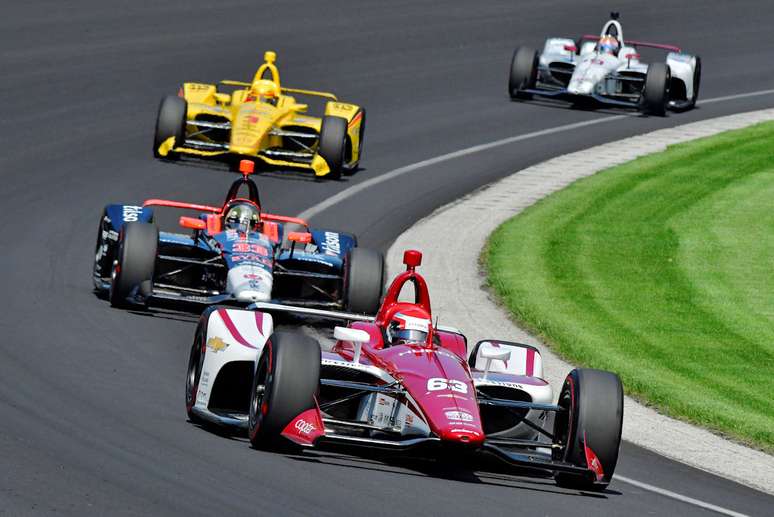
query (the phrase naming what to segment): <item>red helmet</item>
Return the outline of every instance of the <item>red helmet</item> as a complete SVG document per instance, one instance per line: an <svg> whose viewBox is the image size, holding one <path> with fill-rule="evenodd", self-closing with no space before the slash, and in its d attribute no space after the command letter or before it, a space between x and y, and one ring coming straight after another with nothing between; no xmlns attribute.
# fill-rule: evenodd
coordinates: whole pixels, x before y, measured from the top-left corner
<svg viewBox="0 0 774 517"><path fill-rule="evenodd" d="M388 346L411 343L418 344L425 344L430 342L432 327L432 321L429 313L422 308L416 305L407 303L396 304L395 310L391 316L389 322L385 327L386 340L385 344Z"/></svg>

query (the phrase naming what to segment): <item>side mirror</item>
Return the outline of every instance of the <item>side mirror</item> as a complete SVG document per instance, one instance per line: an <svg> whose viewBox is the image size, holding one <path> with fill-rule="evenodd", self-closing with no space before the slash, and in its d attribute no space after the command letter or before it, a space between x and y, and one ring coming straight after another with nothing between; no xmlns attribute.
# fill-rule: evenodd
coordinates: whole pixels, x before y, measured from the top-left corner
<svg viewBox="0 0 774 517"><path fill-rule="evenodd" d="M308 104L296 104L293 106L293 110L295 111L302 112L306 112L308 109Z"/></svg>
<svg viewBox="0 0 774 517"><path fill-rule="evenodd" d="M511 357L511 350L507 347L483 346L489 343L482 343L482 347L479 353L482 358L486 360L486 362L483 377L486 379L490 371L492 362L497 360L505 362Z"/></svg>
<svg viewBox="0 0 774 517"><path fill-rule="evenodd" d="M369 333L361 329L355 329L347 327L336 326L334 330L334 338L340 341L348 341L352 342L354 346L354 350L352 362L356 364L359 363L362 348L362 344L370 341L370 337Z"/></svg>
<svg viewBox="0 0 774 517"><path fill-rule="evenodd" d="M184 228L195 230L203 230L206 228L206 224L203 220L191 217L181 216L179 220L179 225Z"/></svg>
<svg viewBox="0 0 774 517"><path fill-rule="evenodd" d="M215 93L215 100L219 103L223 105L227 105L231 103L231 95L223 93Z"/></svg>
<svg viewBox="0 0 774 517"><path fill-rule="evenodd" d="M370 334L364 330L346 327L336 326L334 330L334 339L341 341L349 341L355 343L366 343L370 341Z"/></svg>
<svg viewBox="0 0 774 517"><path fill-rule="evenodd" d="M312 241L312 234L305 232L289 232L288 236L288 240L299 243L307 244Z"/></svg>
<svg viewBox="0 0 774 517"><path fill-rule="evenodd" d="M488 360L496 360L505 361L510 358L511 352L508 348L502 348L498 349L493 347L485 347L481 350L480 355L481 357Z"/></svg>

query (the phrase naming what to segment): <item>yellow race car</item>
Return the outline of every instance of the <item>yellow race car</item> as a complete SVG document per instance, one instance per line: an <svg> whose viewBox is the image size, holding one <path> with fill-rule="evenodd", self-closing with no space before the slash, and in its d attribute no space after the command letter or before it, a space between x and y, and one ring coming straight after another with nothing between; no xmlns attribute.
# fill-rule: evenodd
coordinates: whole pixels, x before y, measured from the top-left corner
<svg viewBox="0 0 774 517"><path fill-rule="evenodd" d="M244 158L256 158L271 166L312 169L317 177L325 176L336 179L345 171L355 170L361 158L365 125L365 109L357 105L341 102L331 93L281 87L275 52L267 51L251 83L225 80L218 84L184 83L177 96L170 95L163 98L159 107L154 138L153 151L156 158L175 159L184 154L206 158L214 157L231 158L232 163ZM291 94L321 98L325 101L323 118L306 115L309 105L300 103ZM231 91L220 91L218 86L225 87Z"/></svg>

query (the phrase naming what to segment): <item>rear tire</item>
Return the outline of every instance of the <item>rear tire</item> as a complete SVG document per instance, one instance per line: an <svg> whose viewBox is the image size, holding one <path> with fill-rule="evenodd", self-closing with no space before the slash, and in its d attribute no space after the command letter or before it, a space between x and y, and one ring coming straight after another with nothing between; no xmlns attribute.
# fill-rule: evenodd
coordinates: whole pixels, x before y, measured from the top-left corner
<svg viewBox="0 0 774 517"><path fill-rule="evenodd" d="M519 99L529 99L533 96L520 90L535 88L539 57L537 52L528 47L520 47L514 52L510 69L508 91L509 95L512 100Z"/></svg>
<svg viewBox="0 0 774 517"><path fill-rule="evenodd" d="M646 113L659 116L665 116L667 107L669 101L668 94L668 86L670 78L670 74L668 66L664 63L657 62L649 65L643 92L643 106Z"/></svg>
<svg viewBox="0 0 774 517"><path fill-rule="evenodd" d="M315 396L319 387L321 352L319 344L313 338L297 333L275 332L267 341L258 363L252 384L248 424L248 434L252 446L259 449L274 448L291 443L282 440L281 433L291 420L303 412L316 407Z"/></svg>
<svg viewBox="0 0 774 517"><path fill-rule="evenodd" d="M365 248L352 248L346 258L344 279L345 305L349 312L373 315L378 311L382 295L384 280L384 259L381 253Z"/></svg>
<svg viewBox="0 0 774 517"><path fill-rule="evenodd" d="M318 153L327 163L330 170L329 177L333 179L340 179L344 163L345 157L347 126L347 120L341 117L333 116L325 116L322 122L318 149Z"/></svg>
<svg viewBox="0 0 774 517"><path fill-rule="evenodd" d="M127 305L127 298L133 289L137 287L144 281L152 282L154 274L159 235L157 227L153 223L131 222L124 225L119 238L117 261L112 270L109 297L112 306L117 307Z"/></svg>
<svg viewBox="0 0 774 517"><path fill-rule="evenodd" d="M601 463L603 474L602 480L592 479L588 477L565 473L556 473L555 480L559 486L583 490L601 491L606 488L613 476L617 462L619 451L623 418L623 391L621 382L617 375L606 371L590 369L573 369L567 377L561 391L558 404L568 410L556 414L554 426L555 440L567 446L553 458L581 467L588 467L585 452L585 446L591 449Z"/></svg>
<svg viewBox="0 0 774 517"><path fill-rule="evenodd" d="M154 136L154 142L153 153L156 158L175 160L178 156L176 153L170 153L163 157L158 152L159 146L170 137L175 136L175 146L182 146L185 140L186 129L187 103L183 98L176 96L169 95L162 98L160 103L157 118Z"/></svg>

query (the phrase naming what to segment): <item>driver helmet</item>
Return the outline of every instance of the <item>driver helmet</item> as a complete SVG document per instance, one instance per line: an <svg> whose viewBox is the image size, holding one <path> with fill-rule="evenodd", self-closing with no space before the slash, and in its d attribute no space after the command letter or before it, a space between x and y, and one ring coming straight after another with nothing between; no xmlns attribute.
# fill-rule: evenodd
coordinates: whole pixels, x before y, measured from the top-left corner
<svg viewBox="0 0 774 517"><path fill-rule="evenodd" d="M226 213L225 220L225 225L226 229L235 230L244 233L258 231L260 224L260 211L255 204L248 202L241 202L231 206Z"/></svg>
<svg viewBox="0 0 774 517"><path fill-rule="evenodd" d="M430 315L425 310L418 307L411 307L400 310L393 315L386 329L386 344L389 346L404 344L423 344L428 342L428 337L432 328Z"/></svg>
<svg viewBox="0 0 774 517"><path fill-rule="evenodd" d="M610 35L607 35L600 38L598 45L598 51L601 53L606 53L614 55L617 55L619 50L619 45L618 41L615 37Z"/></svg>
<svg viewBox="0 0 774 517"><path fill-rule="evenodd" d="M260 79L255 81L254 81L251 87L252 94L259 98L259 102L272 103L276 103L277 99L279 96L279 88L275 82L267 79Z"/></svg>

